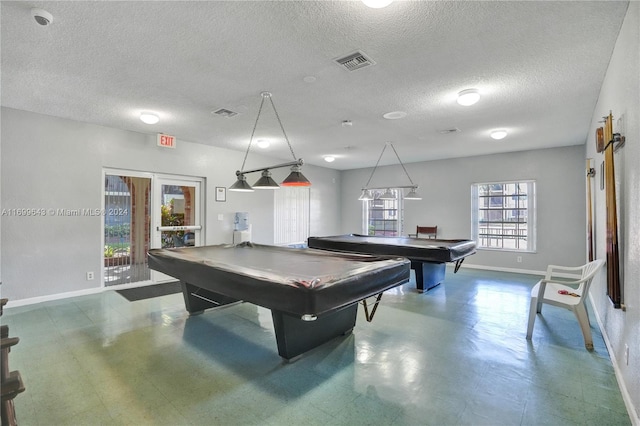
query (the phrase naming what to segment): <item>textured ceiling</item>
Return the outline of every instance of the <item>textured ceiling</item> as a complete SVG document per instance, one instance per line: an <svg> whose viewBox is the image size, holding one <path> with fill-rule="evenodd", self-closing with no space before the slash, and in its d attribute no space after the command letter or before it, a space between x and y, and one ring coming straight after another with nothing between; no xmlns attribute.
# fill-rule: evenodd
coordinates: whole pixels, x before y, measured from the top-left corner
<svg viewBox="0 0 640 426"><path fill-rule="evenodd" d="M580 144L584 144L599 91L628 2L557 2L553 1L483 2L396 2L383 9L370 9L359 1L214 2L101 1L1 2L1 101L3 106L150 134L168 133L182 140L244 151L247 147L263 91L270 91L296 155L311 164L342 169L373 167L385 143L392 140L403 162L410 162ZM266 104L254 137L271 139L271 148L260 152L289 160L291 156L271 108ZM357 50L365 52L376 64L349 73L332 60ZM478 104L465 108L454 102L458 91L476 87L483 96ZM54 15L52 24L43 28L30 15L31 6L41 7ZM137 119L141 111L157 112L162 121L148 126ZM497 128L508 129L509 135L499 142L489 138L489 132ZM403 110L408 116L398 120L384 120L383 113ZM240 113L227 119L211 114L221 107ZM380 164L398 163L388 149ZM438 132L452 127L462 130L451 135ZM338 158L331 164L322 161L324 154ZM352 120L352 127L342 127L342 120Z"/></svg>

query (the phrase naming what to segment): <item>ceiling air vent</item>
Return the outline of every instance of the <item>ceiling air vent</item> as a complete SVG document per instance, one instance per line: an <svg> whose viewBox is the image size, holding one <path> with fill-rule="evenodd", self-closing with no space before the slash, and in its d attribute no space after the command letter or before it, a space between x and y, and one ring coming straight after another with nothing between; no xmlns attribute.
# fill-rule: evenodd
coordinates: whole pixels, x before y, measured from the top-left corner
<svg viewBox="0 0 640 426"><path fill-rule="evenodd" d="M227 109L221 108L213 112L213 114L215 114L223 117L228 118L232 117L238 114L238 113Z"/></svg>
<svg viewBox="0 0 640 426"><path fill-rule="evenodd" d="M458 128L450 128L452 129L447 129L439 130L438 132L441 134L447 134L456 133L462 131Z"/></svg>
<svg viewBox="0 0 640 426"><path fill-rule="evenodd" d="M335 59L335 62L349 71L353 71L370 65L375 65L375 62L369 58L361 51L357 51L355 52L343 57Z"/></svg>

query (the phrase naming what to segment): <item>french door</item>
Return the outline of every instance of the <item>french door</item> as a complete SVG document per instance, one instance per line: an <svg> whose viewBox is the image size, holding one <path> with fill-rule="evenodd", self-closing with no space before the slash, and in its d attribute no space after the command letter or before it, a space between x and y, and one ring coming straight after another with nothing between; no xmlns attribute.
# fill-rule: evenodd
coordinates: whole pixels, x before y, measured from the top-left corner
<svg viewBox="0 0 640 426"><path fill-rule="evenodd" d="M203 231L204 203L203 199L204 179L183 176L163 175L114 169L104 169L104 230L103 234L104 258L103 280L105 286L125 285L141 282L162 282L174 279L148 269L147 252L150 248L167 248L204 245Z"/></svg>
<svg viewBox="0 0 640 426"><path fill-rule="evenodd" d="M153 216L151 244L151 248L176 248L203 245L203 227L202 223L204 214L203 204L201 199L203 180L189 177L157 176L153 186ZM151 271L151 279L156 283L175 279L156 271Z"/></svg>

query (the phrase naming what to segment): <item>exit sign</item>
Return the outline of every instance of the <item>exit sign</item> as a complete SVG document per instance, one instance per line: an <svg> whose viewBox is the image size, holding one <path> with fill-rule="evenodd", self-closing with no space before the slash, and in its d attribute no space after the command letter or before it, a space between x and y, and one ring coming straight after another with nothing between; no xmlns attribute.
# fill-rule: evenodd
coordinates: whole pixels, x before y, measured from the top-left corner
<svg viewBox="0 0 640 426"><path fill-rule="evenodd" d="M173 136L168 135L164 134L157 134L157 145L161 147L170 148L175 148L176 142L175 137Z"/></svg>

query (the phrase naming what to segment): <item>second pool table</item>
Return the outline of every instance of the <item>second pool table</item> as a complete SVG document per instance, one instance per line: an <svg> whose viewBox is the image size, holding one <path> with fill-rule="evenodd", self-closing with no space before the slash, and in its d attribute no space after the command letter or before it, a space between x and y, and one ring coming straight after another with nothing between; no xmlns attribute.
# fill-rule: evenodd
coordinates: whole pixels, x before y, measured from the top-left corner
<svg viewBox="0 0 640 426"><path fill-rule="evenodd" d="M407 258L411 261L411 268L415 270L417 291L423 292L432 288L444 281L446 263L455 262L454 273L457 272L464 259L476 252L476 243L470 240L456 239L423 239L407 237L396 237L370 236L355 234L321 237L308 237L308 244L310 248L330 250L335 251L367 254L401 256Z"/></svg>

